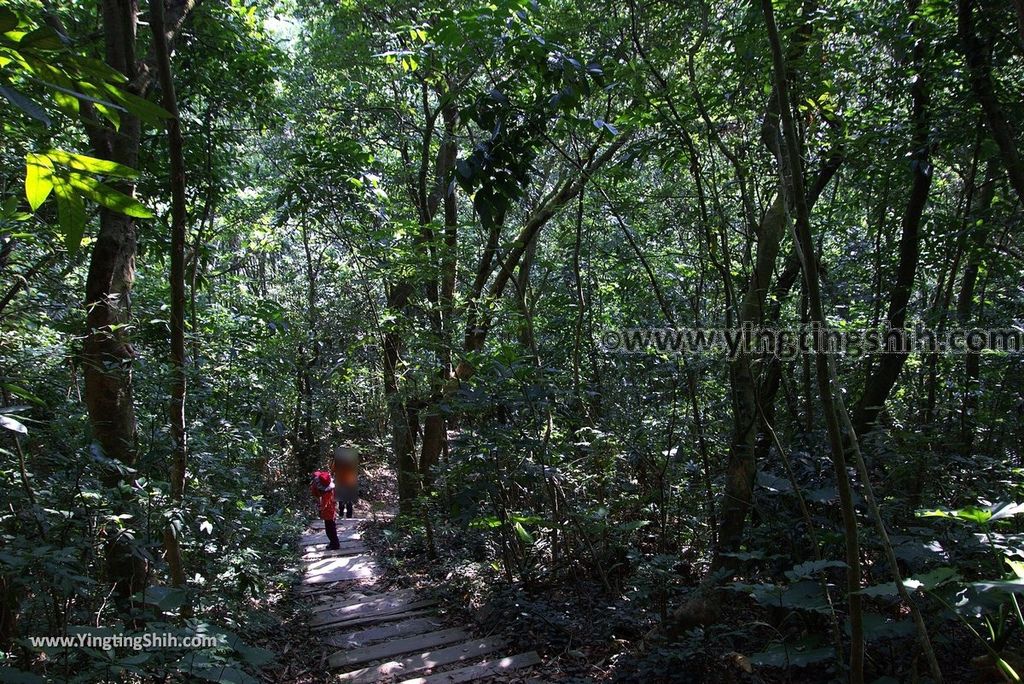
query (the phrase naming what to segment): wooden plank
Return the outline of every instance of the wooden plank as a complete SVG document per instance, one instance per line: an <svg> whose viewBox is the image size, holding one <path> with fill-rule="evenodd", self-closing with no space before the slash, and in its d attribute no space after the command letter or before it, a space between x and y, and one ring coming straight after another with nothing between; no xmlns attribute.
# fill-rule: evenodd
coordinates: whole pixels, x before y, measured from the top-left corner
<svg viewBox="0 0 1024 684"><path fill-rule="evenodd" d="M418 598L415 592L405 591L372 595L339 603L332 606L323 611L318 611L313 617L311 625L320 624L327 620L345 619L359 617L397 610L404 610L406 606L415 603L422 603L429 600L429 597Z"/></svg>
<svg viewBox="0 0 1024 684"><path fill-rule="evenodd" d="M368 553L370 549L360 542L353 542L340 545L339 549L333 550L327 549L325 545L319 545L305 548L310 550L304 550L301 559L304 562L309 562L325 558L327 558Z"/></svg>
<svg viewBox="0 0 1024 684"><path fill-rule="evenodd" d="M337 625L351 620L418 610L435 605L437 601L432 599L404 600L379 600L318 612L313 615L309 623L311 627L316 627L329 624Z"/></svg>
<svg viewBox="0 0 1024 684"><path fill-rule="evenodd" d="M403 637L418 634L422 634L439 629L444 625L440 618L415 618L408 620L386 624L346 634L335 634L326 636L322 641L327 645L342 648L356 648L369 645L382 640Z"/></svg>
<svg viewBox="0 0 1024 684"><path fill-rule="evenodd" d="M490 659L476 664L445 672L437 673L432 675L404 680L401 684L454 684L462 682L471 682L485 677L498 675L516 670L541 664L541 657L534 651L507 657Z"/></svg>
<svg viewBox="0 0 1024 684"><path fill-rule="evenodd" d="M331 668L350 667L388 658L415 653L420 653L428 649L433 649L469 639L470 635L458 627L443 630L394 639L379 644L348 650L339 651L330 655L328 661Z"/></svg>
<svg viewBox="0 0 1024 684"><path fill-rule="evenodd" d="M497 651L505 646L506 642L499 638L490 638L477 641L472 641L418 654L401 660L391 661L379 665L371 666L337 675L337 680L349 681L358 684L366 684L386 678L410 674L468 660Z"/></svg>
<svg viewBox="0 0 1024 684"><path fill-rule="evenodd" d="M302 581L304 585L375 578L380 573L372 557L368 555L358 555L333 558L325 560L326 565L318 565L314 571L307 570Z"/></svg>
<svg viewBox="0 0 1024 684"><path fill-rule="evenodd" d="M367 553L360 554L350 554L346 555L330 556L322 558L311 559L303 563L305 576L310 576L328 573L339 568L357 568L367 564L371 565L376 570L376 564L372 557Z"/></svg>
<svg viewBox="0 0 1024 684"><path fill-rule="evenodd" d="M321 532L317 533L303 535L298 542L300 547L325 545L329 543L326 533ZM339 541L342 543L362 540L362 532L355 529L339 529L338 532Z"/></svg>
<svg viewBox="0 0 1024 684"><path fill-rule="evenodd" d="M394 599L405 598L414 598L416 595L416 589L402 589L394 591L365 594L348 594L349 598L343 600L320 604L312 607L313 613L338 608L343 608L354 605L365 603L370 600L379 599L386 596Z"/></svg>
<svg viewBox="0 0 1024 684"><path fill-rule="evenodd" d="M351 518L337 518L336 522L339 528L343 526L355 526L361 523L369 521L369 518L357 517ZM325 527L323 519L316 519L311 522L306 529L322 531Z"/></svg>
<svg viewBox="0 0 1024 684"><path fill-rule="evenodd" d="M343 629L354 629L358 627L362 627L434 615L433 611L429 609L416 609L404 612L390 613L343 621L342 623L328 623L311 627L314 631L319 631Z"/></svg>

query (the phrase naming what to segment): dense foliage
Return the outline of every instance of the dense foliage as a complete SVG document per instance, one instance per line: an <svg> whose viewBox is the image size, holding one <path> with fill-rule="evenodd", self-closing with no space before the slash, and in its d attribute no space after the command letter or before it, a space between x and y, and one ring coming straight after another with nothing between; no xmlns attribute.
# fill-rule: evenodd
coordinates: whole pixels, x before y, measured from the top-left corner
<svg viewBox="0 0 1024 684"><path fill-rule="evenodd" d="M604 6L562 0L281 2L164 0L170 63L162 63L148 2L6 0L0 7L0 478L0 674L68 681L171 680L251 681L275 654L253 645L277 628L271 608L289 581L290 539L311 509L303 487L333 445L350 439L395 480L401 517L387 534L399 564L498 605L504 628L534 635L545 655L585 678L822 681L1021 680L1022 650L1024 357L1017 351L822 354L624 349L627 329L777 329L999 331L1019 342L1024 329L1022 109L1024 10L1008 0L674 3L636 0ZM154 650L40 650L27 637L122 630L228 635L217 648ZM179 244L174 196L184 180L184 244ZM158 75L169 65L175 92Z"/></svg>

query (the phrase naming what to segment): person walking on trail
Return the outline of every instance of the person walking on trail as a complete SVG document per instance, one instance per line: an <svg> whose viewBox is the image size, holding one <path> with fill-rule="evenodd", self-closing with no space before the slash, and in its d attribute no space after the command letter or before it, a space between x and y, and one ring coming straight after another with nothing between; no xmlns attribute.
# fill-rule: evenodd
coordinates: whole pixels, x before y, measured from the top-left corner
<svg viewBox="0 0 1024 684"><path fill-rule="evenodd" d="M359 454L357 449L351 446L339 446L335 449L332 468L335 480L338 486L338 497L339 507L343 507L345 518L352 518L354 505L358 499L359 495L358 482Z"/></svg>
<svg viewBox="0 0 1024 684"><path fill-rule="evenodd" d="M336 519L336 512L335 483L328 471L315 471L310 487L311 494L318 499L319 512L320 516L324 521L325 529L329 542L328 549L335 550L341 548L337 532Z"/></svg>

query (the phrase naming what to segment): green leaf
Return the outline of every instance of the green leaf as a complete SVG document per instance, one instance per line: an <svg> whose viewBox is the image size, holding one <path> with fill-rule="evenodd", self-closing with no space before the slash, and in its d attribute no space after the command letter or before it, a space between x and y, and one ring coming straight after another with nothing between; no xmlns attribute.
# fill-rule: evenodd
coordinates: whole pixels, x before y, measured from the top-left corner
<svg viewBox="0 0 1024 684"><path fill-rule="evenodd" d="M161 107L143 98L128 92L111 84L103 84L106 90L116 102L124 106L127 110L141 119L153 125L160 125L163 120L171 117L170 113Z"/></svg>
<svg viewBox="0 0 1024 684"><path fill-rule="evenodd" d="M811 577L822 570L832 568L843 568L848 567L846 563L838 560L822 560L818 561L811 561L796 565L790 570L785 572L786 577L793 581Z"/></svg>
<svg viewBox="0 0 1024 684"><path fill-rule="evenodd" d="M19 42L19 46L24 47L28 47L41 50L56 50L65 46L60 37L53 29L48 26L42 26L29 32L22 36Z"/></svg>
<svg viewBox="0 0 1024 684"><path fill-rule="evenodd" d="M108 175L122 178L133 179L138 176L138 172L127 166L115 162L60 150L51 150L47 153L51 160L70 167L74 169L91 173Z"/></svg>
<svg viewBox="0 0 1024 684"><path fill-rule="evenodd" d="M32 118L40 122L46 127L50 127L52 122L45 110L36 103L21 93L12 88L4 86L0 86L0 94L16 107Z"/></svg>
<svg viewBox="0 0 1024 684"><path fill-rule="evenodd" d="M513 522L513 528L518 536L524 543L532 545L534 543L534 539L519 521Z"/></svg>
<svg viewBox="0 0 1024 684"><path fill-rule="evenodd" d="M1002 502L984 507L974 506L968 506L958 509L943 509L923 510L916 513L917 517L929 517L954 518L979 524L986 524L997 520L1009 518L1024 512L1024 504L1011 502Z"/></svg>
<svg viewBox="0 0 1024 684"><path fill-rule="evenodd" d="M762 652L751 655L750 659L753 664L763 667L779 668L792 667L803 667L835 658L835 650L829 647L814 648L788 647L784 645L779 645Z"/></svg>
<svg viewBox="0 0 1024 684"><path fill-rule="evenodd" d="M30 392L19 386L8 383L3 383L2 387L12 394L22 399L41 406L44 405L43 400Z"/></svg>
<svg viewBox="0 0 1024 684"><path fill-rule="evenodd" d="M939 567L927 573L911 578L904 579L903 586L913 590L920 589L928 591L932 590L942 585L959 579L959 574L955 568L947 567Z"/></svg>
<svg viewBox="0 0 1024 684"><path fill-rule="evenodd" d="M53 188L53 165L51 160L45 155L31 153L26 155L25 194L32 211L37 211L49 195Z"/></svg>
<svg viewBox="0 0 1024 684"><path fill-rule="evenodd" d="M152 605L163 611L170 611L181 607L185 603L186 593L185 589L180 588L160 586L152 586L134 596L133 599L141 603Z"/></svg>
<svg viewBox="0 0 1024 684"><path fill-rule="evenodd" d="M982 592L994 590L998 590L1013 593L1019 593L1024 592L1024 579L1018 579L978 581L970 583L970 586Z"/></svg>
<svg viewBox="0 0 1024 684"><path fill-rule="evenodd" d="M7 415L0 414L0 426L8 430L21 434L28 435L28 429L23 423Z"/></svg>
<svg viewBox="0 0 1024 684"><path fill-rule="evenodd" d="M68 182L58 176L54 178L54 188L57 200L59 224L63 233L66 248L71 255L75 254L81 245L86 219L84 204L81 197Z"/></svg>
<svg viewBox="0 0 1024 684"><path fill-rule="evenodd" d="M864 596L873 597L894 597L898 595L898 591L895 582L886 582L884 583L863 588L858 593Z"/></svg>
<svg viewBox="0 0 1024 684"><path fill-rule="evenodd" d="M69 180L72 186L84 196L113 211L129 216L139 218L151 218L155 215L135 199L92 178L72 171L69 175Z"/></svg>

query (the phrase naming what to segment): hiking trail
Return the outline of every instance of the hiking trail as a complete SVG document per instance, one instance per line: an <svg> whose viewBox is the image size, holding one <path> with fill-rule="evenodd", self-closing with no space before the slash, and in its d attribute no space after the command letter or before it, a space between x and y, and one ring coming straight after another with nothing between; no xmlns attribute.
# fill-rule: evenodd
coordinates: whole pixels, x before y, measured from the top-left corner
<svg viewBox="0 0 1024 684"><path fill-rule="evenodd" d="M327 550L322 519L312 522L299 540L304 576L294 592L309 604L312 614L310 624L327 656L325 660L336 681L357 683L398 682L405 684L431 684L480 681L540 664L542 660L535 651L515 653L514 646L502 637L477 637L470 626L449 626L437 613L439 601L416 589L383 590L378 586L384 575L371 550L363 541L362 523L371 522L369 518L338 518L337 523L341 549Z"/></svg>

